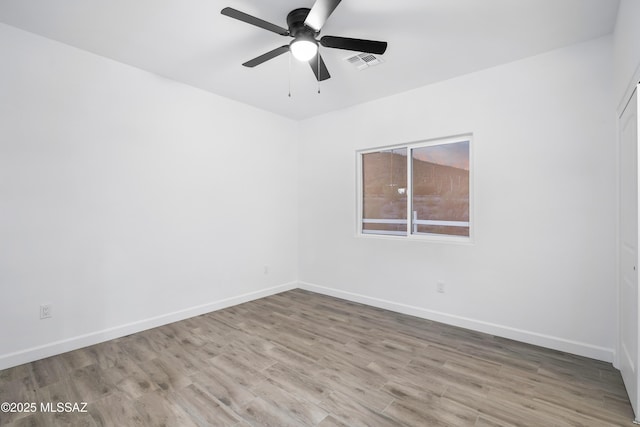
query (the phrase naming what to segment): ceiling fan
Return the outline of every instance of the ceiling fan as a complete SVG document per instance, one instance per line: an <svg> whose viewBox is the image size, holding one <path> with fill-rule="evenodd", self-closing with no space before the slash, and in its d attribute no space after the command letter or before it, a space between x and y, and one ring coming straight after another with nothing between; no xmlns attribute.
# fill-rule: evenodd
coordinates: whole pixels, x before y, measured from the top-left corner
<svg viewBox="0 0 640 427"><path fill-rule="evenodd" d="M287 52L291 53L296 59L309 63L318 81L322 81L331 77L318 50L319 45L329 48L334 48L376 54L383 54L388 46L386 42L331 36L327 36L317 39L326 21L342 0L317 0L311 8L299 8L291 11L286 17L288 28L284 28L229 7L222 9L221 13L227 16L284 36L293 37L293 41L268 52L242 64L247 67L254 67Z"/></svg>

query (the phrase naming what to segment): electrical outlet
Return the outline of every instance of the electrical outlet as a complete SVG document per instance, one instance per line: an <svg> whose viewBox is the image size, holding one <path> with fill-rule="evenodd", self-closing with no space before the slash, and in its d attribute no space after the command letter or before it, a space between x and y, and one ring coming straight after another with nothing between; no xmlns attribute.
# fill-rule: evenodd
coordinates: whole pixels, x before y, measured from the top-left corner
<svg viewBox="0 0 640 427"><path fill-rule="evenodd" d="M52 304L42 304L40 307L40 319L44 319L53 317L52 316Z"/></svg>
<svg viewBox="0 0 640 427"><path fill-rule="evenodd" d="M438 281L436 285L437 292L440 293L445 293L445 283L442 281Z"/></svg>

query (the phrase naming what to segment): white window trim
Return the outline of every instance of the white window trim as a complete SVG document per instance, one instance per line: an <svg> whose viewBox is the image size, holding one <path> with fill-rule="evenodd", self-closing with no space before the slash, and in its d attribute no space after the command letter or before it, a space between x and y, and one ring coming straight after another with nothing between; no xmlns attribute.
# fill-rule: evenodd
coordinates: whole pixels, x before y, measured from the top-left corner
<svg viewBox="0 0 640 427"><path fill-rule="evenodd" d="M475 208L474 193L474 139L472 133L464 134L446 137L429 139L415 142L356 150L356 193L357 197L356 204L356 237L370 239L403 240L449 243L468 244L474 244L475 228L474 212ZM411 229L412 221L408 218L404 220L389 220L407 222L406 235L396 235L391 232L368 232L363 229L363 173L362 156L366 154L401 148L407 148L407 212L412 212L412 197L413 191L412 184L412 155L411 150L422 147L455 143L469 141L469 236L459 236L423 233L413 234Z"/></svg>

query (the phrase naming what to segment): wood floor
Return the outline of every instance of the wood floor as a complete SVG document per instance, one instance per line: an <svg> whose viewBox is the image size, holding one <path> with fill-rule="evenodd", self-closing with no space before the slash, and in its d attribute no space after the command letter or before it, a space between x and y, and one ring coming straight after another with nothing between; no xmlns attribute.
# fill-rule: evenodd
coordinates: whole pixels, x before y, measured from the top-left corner
<svg viewBox="0 0 640 427"><path fill-rule="evenodd" d="M612 365L299 290L295 290L10 369L0 372L0 402L37 403L37 413L0 413L0 424L12 426L313 426L555 426L590 426L631 425L632 411L619 374ZM87 403L86 412L42 412L39 405L51 402Z"/></svg>

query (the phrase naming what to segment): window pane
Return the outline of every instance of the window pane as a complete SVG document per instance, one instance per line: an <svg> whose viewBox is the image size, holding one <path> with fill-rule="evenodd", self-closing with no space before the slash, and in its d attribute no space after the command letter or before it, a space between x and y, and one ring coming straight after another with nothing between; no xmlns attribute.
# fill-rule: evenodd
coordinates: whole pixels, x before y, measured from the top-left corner
<svg viewBox="0 0 640 427"><path fill-rule="evenodd" d="M407 148L400 148L372 153L362 154L363 192L363 233L406 235L407 223Z"/></svg>
<svg viewBox="0 0 640 427"><path fill-rule="evenodd" d="M443 144L412 149L412 184L413 190L412 205L413 209L412 224L413 234L439 234L465 236L469 236L469 213L470 209L469 196L469 141Z"/></svg>

